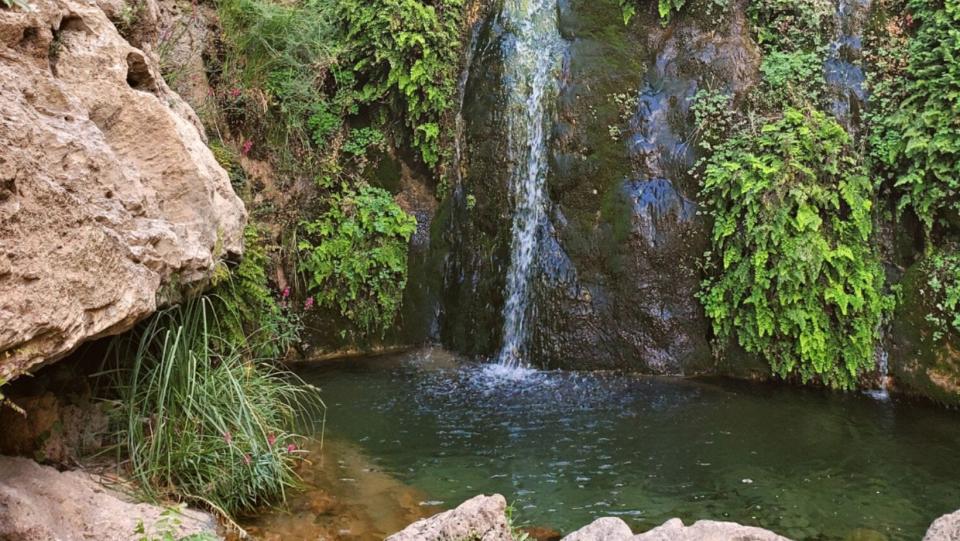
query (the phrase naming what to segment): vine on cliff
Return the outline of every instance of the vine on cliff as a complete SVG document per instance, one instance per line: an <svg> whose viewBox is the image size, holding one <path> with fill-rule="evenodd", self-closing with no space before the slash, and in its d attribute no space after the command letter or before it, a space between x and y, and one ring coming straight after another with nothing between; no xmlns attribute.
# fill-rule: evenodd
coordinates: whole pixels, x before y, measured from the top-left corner
<svg viewBox="0 0 960 541"><path fill-rule="evenodd" d="M853 388L860 374L874 365L874 348L882 316L891 303L882 292L884 274L870 245L871 230L872 185L850 150L850 138L836 122L820 112L787 109L781 119L764 125L757 134L736 136L723 145L708 159L701 196L714 220L711 252L707 254L710 277L705 281L700 296L720 343L735 339L743 348L764 358L781 378L796 374L804 381L818 379L835 388Z"/></svg>
<svg viewBox="0 0 960 541"><path fill-rule="evenodd" d="M871 139L874 155L899 192L899 209L911 208L920 219L928 236L936 224L955 220L960 208L960 79L960 0L909 0L908 9L917 28L907 47L908 62L903 80L887 83L881 98L892 95L903 99L898 101L888 100L887 116L878 115Z"/></svg>

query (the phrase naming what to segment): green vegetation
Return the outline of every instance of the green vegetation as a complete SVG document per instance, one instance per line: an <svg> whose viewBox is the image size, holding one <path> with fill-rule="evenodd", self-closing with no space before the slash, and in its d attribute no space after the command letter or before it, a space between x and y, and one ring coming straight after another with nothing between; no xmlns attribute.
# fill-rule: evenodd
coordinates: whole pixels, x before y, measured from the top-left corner
<svg viewBox="0 0 960 541"><path fill-rule="evenodd" d="M354 77L358 82L356 90L359 101L367 103L385 101L392 104L395 111L401 112L406 125L412 133L413 145L420 151L425 164L436 166L441 155L440 136L442 120L452 106L456 83L456 71L459 61L463 0L342 0L338 3L346 31L345 36L353 71L363 75Z"/></svg>
<svg viewBox="0 0 960 541"><path fill-rule="evenodd" d="M714 276L705 281L701 297L720 343L734 339L749 352L761 355L782 378L795 373L805 381L817 379L835 388L853 388L860 374L874 365L874 345L884 311L890 307L890 301L882 294L883 272L870 246L872 185L851 152L849 137L837 123L820 112L788 109L781 120L764 125L757 133L738 136L721 146L708 162L701 196L713 220L712 252L707 255Z"/></svg>
<svg viewBox="0 0 960 541"><path fill-rule="evenodd" d="M244 257L232 270L226 278L217 280L217 286L211 298L216 306L217 312L229 316L220 319L220 330L225 340L240 345L257 359L278 359L284 357L290 347L298 344L302 327L299 316L286 302L282 303L268 285L267 269L270 264L270 258L266 251L266 237L257 225L250 224L245 229Z"/></svg>
<svg viewBox="0 0 960 541"><path fill-rule="evenodd" d="M873 154L888 177L893 180L899 194L899 208L911 208L920 219L928 235L937 224L955 218L960 210L960 131L957 120L960 116L960 64L957 57L960 46L960 3L956 0L910 0L907 6L917 30L906 48L908 63L901 79L881 81L880 108L871 142L874 146Z"/></svg>
<svg viewBox="0 0 960 541"><path fill-rule="evenodd" d="M263 0L219 0L218 7L229 48L224 68L224 79L235 82L226 101L228 109L253 111L257 107L246 102L266 96L269 110L258 119L236 118L240 124L264 124L272 146L293 145L294 158L322 163L324 155L336 152L336 135L346 126L367 119L385 118L389 114L401 119L408 131L390 134L408 139L428 166L437 166L441 157L441 133L453 102L463 9L462 0L399 0L355 1L305 0L289 4Z"/></svg>
<svg viewBox="0 0 960 541"><path fill-rule="evenodd" d="M323 407L316 390L289 374L253 357L242 345L228 340L221 331L232 314L216 312L216 299L203 297L156 314L150 321L116 341L111 349L119 367L114 374L120 404L114 432L119 451L128 455L130 472L148 497L182 499L202 504L229 516L282 500L298 480L295 470L303 440L294 431L298 424Z"/></svg>
<svg viewBox="0 0 960 541"><path fill-rule="evenodd" d="M928 278L927 284L929 291L935 299L934 304L935 309L927 315L927 321L934 326L933 340L938 341L951 332L960 333L960 251L936 252L924 260L923 266Z"/></svg>
<svg viewBox="0 0 960 541"><path fill-rule="evenodd" d="M218 537L212 534L204 533L193 534L180 538L177 533L182 522L180 518L186 505L182 504L175 507L166 507L158 519L149 528L139 519L133 533L134 533L136 541L217 541Z"/></svg>
<svg viewBox="0 0 960 541"><path fill-rule="evenodd" d="M670 20L672 13L681 9L685 4L687 0L658 0L658 11L662 24L666 25ZM636 0L619 0L620 7L625 25L628 24L636 13Z"/></svg>
<svg viewBox="0 0 960 541"><path fill-rule="evenodd" d="M357 190L347 188L331 196L327 210L318 219L302 224L306 235L299 243L302 259L300 270L306 274L310 290L315 296L318 306L336 308L355 329L341 333L363 336L384 332L389 324L393 323L399 310L407 275L407 248L409 240L416 228L416 220L404 212L386 191L362 184Z"/></svg>

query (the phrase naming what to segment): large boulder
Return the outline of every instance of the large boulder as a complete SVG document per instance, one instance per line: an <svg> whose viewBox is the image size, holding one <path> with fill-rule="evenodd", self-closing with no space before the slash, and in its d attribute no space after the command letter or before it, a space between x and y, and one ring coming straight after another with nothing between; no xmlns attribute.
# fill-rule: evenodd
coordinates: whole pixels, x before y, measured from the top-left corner
<svg viewBox="0 0 960 541"><path fill-rule="evenodd" d="M728 541L732 540L741 541L789 541L789 539L765 529L737 524L738 523L701 520L690 526L685 526L680 519L675 518L654 529L636 536L634 541Z"/></svg>
<svg viewBox="0 0 960 541"><path fill-rule="evenodd" d="M633 534L630 528L622 519L607 517L598 519L592 523L564 537L561 541L629 541L633 539Z"/></svg>
<svg viewBox="0 0 960 541"><path fill-rule="evenodd" d="M902 295L893 318L889 351L889 369L896 390L906 393L926 397L951 406L960 405L960 333L950 330L937 334L937 324L929 319L929 315L936 313L938 304L941 300L929 285L930 269L927 260L920 260L908 268L901 281Z"/></svg>
<svg viewBox="0 0 960 541"><path fill-rule="evenodd" d="M506 515L506 501L502 495L497 494L490 496L479 495L465 502L455 509L416 522L399 532L388 537L386 541L461 541L465 540L486 541L513 541L512 533Z"/></svg>
<svg viewBox="0 0 960 541"><path fill-rule="evenodd" d="M165 85L155 60L123 39L104 11L94 2L75 0L35 0L31 10L0 8L0 231L0 381L64 356L85 340L122 332L169 300L206 283L220 258L240 252L245 212L224 171L207 148L194 111Z"/></svg>
<svg viewBox="0 0 960 541"><path fill-rule="evenodd" d="M217 523L211 515L193 510L169 510L159 506L128 501L119 493L114 492L102 485L92 476L78 471L60 472L50 466L41 466L29 459L0 456L0 539L24 541L83 541L94 539L105 541L124 541L143 537L158 538L169 532L176 539L195 534L207 534L215 539ZM142 526L145 536L134 534Z"/></svg>
<svg viewBox="0 0 960 541"><path fill-rule="evenodd" d="M935 521L929 528L924 536L923 541L960 541L960 510L956 512L942 516Z"/></svg>

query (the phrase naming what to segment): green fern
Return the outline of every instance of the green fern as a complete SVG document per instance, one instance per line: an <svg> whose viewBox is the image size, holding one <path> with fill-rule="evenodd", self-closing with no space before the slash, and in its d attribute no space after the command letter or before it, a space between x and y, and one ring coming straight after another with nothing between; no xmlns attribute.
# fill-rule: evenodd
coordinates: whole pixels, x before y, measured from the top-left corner
<svg viewBox="0 0 960 541"><path fill-rule="evenodd" d="M757 134L740 135L723 144L707 163L701 197L713 219L712 252L708 254L710 277L705 281L700 296L721 345L734 338L743 348L764 358L779 376L797 375L804 381L817 379L834 388L853 388L859 376L874 365L874 346L883 314L893 303L882 291L884 274L870 243L872 231L872 184L851 152L849 136L834 120L819 112L788 109L781 120L764 125Z"/></svg>

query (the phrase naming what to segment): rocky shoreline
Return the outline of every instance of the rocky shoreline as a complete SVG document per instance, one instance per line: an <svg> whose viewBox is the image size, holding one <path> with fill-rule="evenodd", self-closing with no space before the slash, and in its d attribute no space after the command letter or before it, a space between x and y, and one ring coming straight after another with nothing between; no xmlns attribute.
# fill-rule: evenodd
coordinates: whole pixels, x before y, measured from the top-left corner
<svg viewBox="0 0 960 541"><path fill-rule="evenodd" d="M456 508L416 522L400 532L388 537L386 541L514 541L517 537L508 519L506 499L501 495L495 494L491 496L479 495L465 502ZM785 537L765 529L728 522L701 520L686 526L679 517L671 519L660 526L646 532L635 534L621 518L605 517L563 537L562 541L790 541ZM960 511L939 518L930 527L922 541L960 541Z"/></svg>
<svg viewBox="0 0 960 541"><path fill-rule="evenodd" d="M151 538L169 533L175 540L193 536L198 539L221 539L216 519L208 513L199 510L134 502L128 496L108 486L104 479L81 471L59 471L53 467L40 465L30 459L0 456L0 540L42 541L56 539L65 541L95 539L106 541ZM414 522L401 531L387 537L385 541L515 541L519 538L540 540L540 536L527 537L510 522L506 500L501 494L475 496L453 509ZM647 532L634 533L623 519L605 516L565 536L555 534L547 538L565 541L790 541L786 537L765 529L728 522L701 520L689 525L676 517ZM940 517L929 528L922 541L960 541L960 511Z"/></svg>

